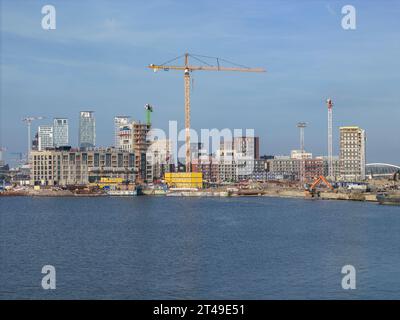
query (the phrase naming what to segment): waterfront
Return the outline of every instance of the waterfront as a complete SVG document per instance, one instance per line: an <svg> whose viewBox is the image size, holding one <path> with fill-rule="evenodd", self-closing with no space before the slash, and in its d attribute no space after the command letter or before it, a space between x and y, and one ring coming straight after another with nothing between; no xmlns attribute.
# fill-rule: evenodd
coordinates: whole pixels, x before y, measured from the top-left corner
<svg viewBox="0 0 400 320"><path fill-rule="evenodd" d="M0 299L24 298L175 299L281 299L292 298L395 299L400 291L400 211L398 207L384 206L363 202L321 201L259 197L213 198L139 197L129 198L62 198L2 197L0 201L0 222L1 266ZM341 267L348 264L355 265L357 272L357 290L346 291L341 288ZM57 289L46 291L41 288L41 267L46 264L55 265L57 272Z"/></svg>

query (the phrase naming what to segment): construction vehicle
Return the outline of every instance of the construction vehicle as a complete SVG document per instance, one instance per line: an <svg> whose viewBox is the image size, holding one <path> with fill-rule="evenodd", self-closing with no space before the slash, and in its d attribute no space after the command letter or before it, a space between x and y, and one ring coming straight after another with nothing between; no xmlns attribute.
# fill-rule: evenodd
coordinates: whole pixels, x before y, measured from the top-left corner
<svg viewBox="0 0 400 320"><path fill-rule="evenodd" d="M173 70L184 71L185 104L185 142L186 172L191 173L190 144L190 73L194 71L227 71L250 72L265 72L265 70L261 68L250 68L236 64L220 58L203 56L186 53L183 55L175 58L159 65L151 64L147 67L156 72L160 70L166 71ZM170 65L170 63L183 57L184 59L184 65ZM189 64L189 57L190 57L204 64L199 66ZM203 60L202 58L215 60L216 64L215 66ZM235 67L225 67L221 66L221 62L225 62Z"/></svg>
<svg viewBox="0 0 400 320"><path fill-rule="evenodd" d="M317 186L321 184L323 182L330 190L334 192L336 190L335 189L329 181L322 175L318 176L311 185L305 187L305 196L308 197L315 198L313 197L319 196L319 192L317 190Z"/></svg>

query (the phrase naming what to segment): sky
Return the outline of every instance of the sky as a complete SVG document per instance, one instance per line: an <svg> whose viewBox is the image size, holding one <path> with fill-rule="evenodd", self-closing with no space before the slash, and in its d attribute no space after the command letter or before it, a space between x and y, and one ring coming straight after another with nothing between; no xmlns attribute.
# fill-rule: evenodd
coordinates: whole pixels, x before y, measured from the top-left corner
<svg viewBox="0 0 400 320"><path fill-rule="evenodd" d="M183 1L161 0L152 1L58 0L47 1L31 0L1 0L0 115L1 133L0 144L10 152L25 152L27 145L26 125L20 120L26 116L47 116L45 120L35 122L32 132L41 124L51 124L53 117L68 117L70 122L70 143L77 146L79 110L94 110L96 115L97 146L113 145L113 116L128 115L137 120L145 120L144 104L149 103L154 107L152 126L167 130L169 120L177 120L180 128L184 125L184 100L183 73L174 71L154 73L145 66L164 62L186 52L222 58L247 66L266 68L265 74L194 71L191 101L191 124L194 129L252 128L260 139L261 154L289 154L290 150L299 148L299 133L296 125L300 120L308 123L305 133L305 149L317 156L327 154L327 113L325 100L330 97L334 103L334 153L338 154L339 126L358 125L367 131L367 162L400 163L400 2L394 1L284 1ZM356 10L356 30L344 30L341 25L343 5L352 4ZM56 30L42 30L42 6L52 4L56 10Z"/></svg>

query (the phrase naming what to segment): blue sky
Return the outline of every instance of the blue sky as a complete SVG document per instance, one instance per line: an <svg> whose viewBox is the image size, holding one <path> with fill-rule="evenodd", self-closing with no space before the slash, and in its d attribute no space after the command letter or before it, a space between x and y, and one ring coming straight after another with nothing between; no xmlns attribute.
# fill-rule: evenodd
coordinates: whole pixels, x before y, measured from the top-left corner
<svg viewBox="0 0 400 320"><path fill-rule="evenodd" d="M244 65L267 68L266 74L193 72L194 88L192 95L192 127L196 129L205 128L254 128L260 140L262 154L287 154L299 144L297 121L309 122L306 132L306 149L316 155L326 154L326 117L325 99L330 96L334 101L334 132L336 142L338 137L338 127L342 125L358 125L366 129L368 138L367 152L368 162L383 162L400 163L400 18L400 3L396 1L176 1L169 0L149 1L33 1L1 1L1 143L13 152L26 150L26 128L20 119L27 115L45 115L48 119L35 124L46 124L56 115L70 118L70 138L73 145L77 143L78 111L88 109L96 111L98 145L112 145L113 117L120 114L131 115L134 119L145 120L144 105L149 102L154 106L153 125L167 130L169 120L178 120L183 127L183 75L177 71L154 73L145 67L151 63L161 63L185 52L221 57ZM46 31L41 28L41 7L47 4L55 5L57 12L57 30ZM353 5L357 11L357 29L349 32L341 28L341 7L347 4ZM335 142L335 154L339 150Z"/></svg>

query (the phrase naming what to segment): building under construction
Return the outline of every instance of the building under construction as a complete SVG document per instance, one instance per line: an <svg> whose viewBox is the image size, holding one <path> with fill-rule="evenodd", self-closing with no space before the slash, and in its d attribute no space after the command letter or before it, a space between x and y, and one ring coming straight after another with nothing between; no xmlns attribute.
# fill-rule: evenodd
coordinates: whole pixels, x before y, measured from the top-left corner
<svg viewBox="0 0 400 320"><path fill-rule="evenodd" d="M146 179L146 153L149 147L150 143L148 139L148 134L150 130L150 124L137 122L132 122L133 142L133 151L135 155L135 166L137 169L137 182L144 182Z"/></svg>
<svg viewBox="0 0 400 320"><path fill-rule="evenodd" d="M151 128L151 115L153 108L147 103L145 107L146 111L146 123L142 123L139 121L134 121L129 122L129 117L126 116L122 117L116 117L114 118L116 136L115 141L115 148L119 150L130 152L134 153L135 157L136 178L136 182L140 183L146 181L146 153L149 147L150 143L148 139L148 134Z"/></svg>
<svg viewBox="0 0 400 320"><path fill-rule="evenodd" d="M251 68L239 65L223 59L215 57L203 56L186 53L184 55L180 56L161 64L151 64L147 66L155 72L162 70L166 71L173 70L183 72L184 80L184 97L185 105L184 103L185 126L185 165L187 176L190 176L192 167L190 145L191 147L190 134L190 121L191 123L190 114L191 110L190 95L190 74L194 71L208 71L253 72L265 72L265 70L261 68ZM171 62L181 59L182 57L184 60L184 65L170 65ZM188 60L193 59L199 62L203 65L194 65ZM222 63L227 63L231 65L229 68L221 65ZM180 179L181 173L176 173L176 179ZM198 175L200 173L193 173L193 178ZM204 61L208 59L211 63ZM171 173L173 177L175 173Z"/></svg>

